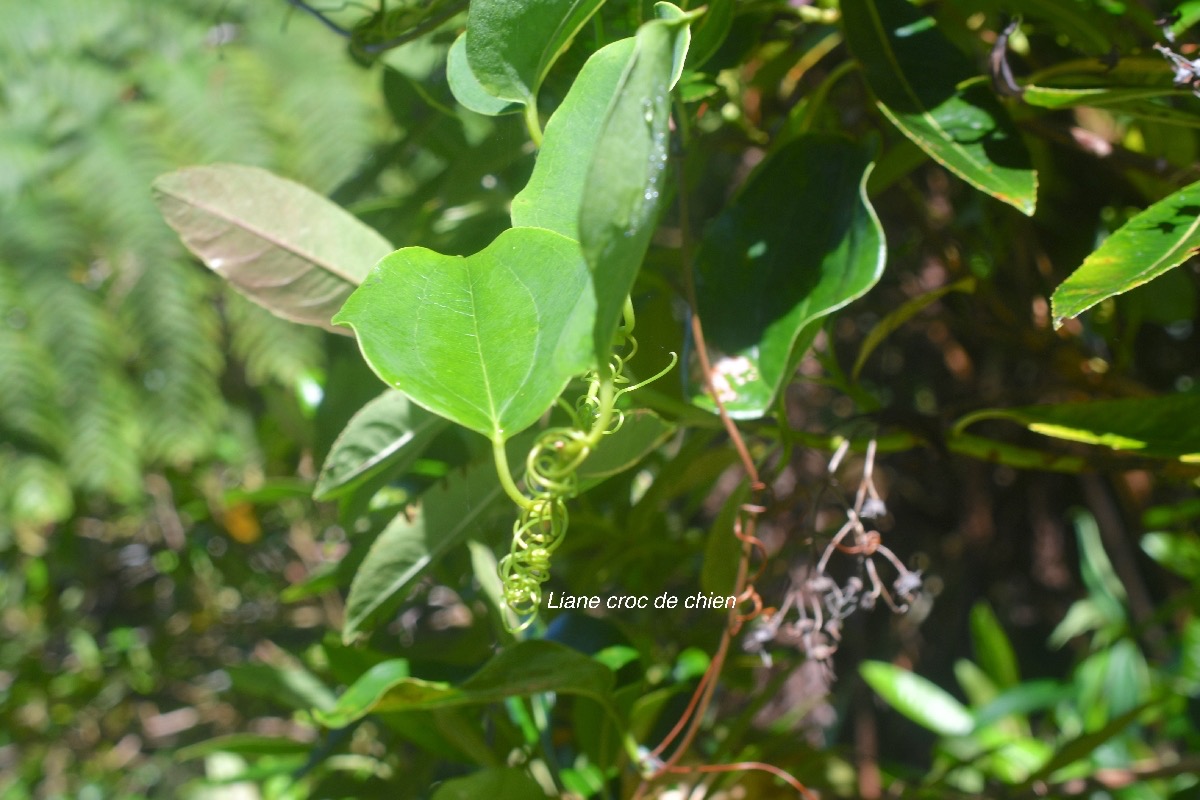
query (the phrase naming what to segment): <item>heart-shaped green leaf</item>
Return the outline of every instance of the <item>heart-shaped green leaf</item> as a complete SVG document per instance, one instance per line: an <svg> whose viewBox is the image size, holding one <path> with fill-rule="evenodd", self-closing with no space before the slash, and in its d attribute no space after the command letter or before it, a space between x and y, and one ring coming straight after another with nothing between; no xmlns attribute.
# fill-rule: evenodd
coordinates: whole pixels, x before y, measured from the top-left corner
<svg viewBox="0 0 1200 800"><path fill-rule="evenodd" d="M1200 181L1177 191L1138 214L1103 242L1064 283L1057 288L1052 297L1053 320L1057 328L1065 318L1073 317L1109 297L1120 294L1150 281L1182 263L1200 250Z"/></svg>
<svg viewBox="0 0 1200 800"><path fill-rule="evenodd" d="M1036 178L1028 152L1006 111L983 82L967 82L978 74L967 59L942 35L933 19L905 0L844 0L841 6L847 43L864 69L865 77L883 113L908 137L936 161L981 190L1032 216L1036 201Z"/></svg>
<svg viewBox="0 0 1200 800"><path fill-rule="evenodd" d="M576 242L546 229L514 228L504 232L482 251L466 258L445 256L423 248L404 248L383 259L334 320L352 326L366 360L380 377L421 406L500 442L533 424L550 407L572 377L587 370L593 364L588 337L594 318L595 303L587 269Z"/></svg>
<svg viewBox="0 0 1200 800"><path fill-rule="evenodd" d="M528 106L535 104L538 89L553 63L568 46L578 31L602 4L604 0L472 0L468 15L465 47L468 65L481 86L494 97Z"/></svg>
<svg viewBox="0 0 1200 800"><path fill-rule="evenodd" d="M959 433L973 423L987 419L1008 419L1044 436L1073 441L1100 445L1149 457L1178 459L1190 462L1200 462L1200 393L1185 393L1155 397L1144 397L1053 405L1030 406L1010 409L985 409L966 416L954 424L954 432Z"/></svg>
<svg viewBox="0 0 1200 800"><path fill-rule="evenodd" d="M185 168L159 177L153 183L155 199L163 216L194 254L248 298L285 319L342 333L329 320L377 261L393 249L381 235L327 199L305 187L259 168L229 164Z"/></svg>
<svg viewBox="0 0 1200 800"><path fill-rule="evenodd" d="M446 420L415 405L403 394L394 390L389 390L368 403L353 416L334 443L319 474L313 494L316 500L329 500L340 496L372 477L388 469L402 470L416 460L424 448L447 424Z"/></svg>
<svg viewBox="0 0 1200 800"><path fill-rule="evenodd" d="M793 371L799 348L811 341L817 320L865 293L880 277L887 257L882 229L866 197L864 184L871 158L864 149L840 137L812 134L785 146L755 172L734 202L707 230L697 257L698 301L714 363L714 383L729 414L742 418L762 416ZM713 407L700 382L693 389L701 406Z"/></svg>
<svg viewBox="0 0 1200 800"><path fill-rule="evenodd" d="M638 29L633 50L606 115L589 164L580 212L579 233L584 253L593 274L597 304L594 333L596 354L606 360L628 296L655 228L665 174L669 128L670 89L679 41L687 36L687 18L649 21Z"/></svg>

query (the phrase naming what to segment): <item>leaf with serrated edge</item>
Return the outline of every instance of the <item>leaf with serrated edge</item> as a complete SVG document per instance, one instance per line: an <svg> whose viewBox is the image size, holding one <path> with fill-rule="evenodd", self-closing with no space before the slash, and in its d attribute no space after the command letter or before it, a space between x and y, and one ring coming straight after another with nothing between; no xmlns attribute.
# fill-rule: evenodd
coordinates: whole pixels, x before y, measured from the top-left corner
<svg viewBox="0 0 1200 800"><path fill-rule="evenodd" d="M229 164L185 168L159 177L153 183L155 199L163 216L193 253L246 297L282 318L346 334L329 321L374 264L393 249L381 235L326 198L301 185L259 168Z"/></svg>
<svg viewBox="0 0 1200 800"><path fill-rule="evenodd" d="M588 273L577 243L550 230L515 227L504 232L482 251L466 258L445 256L423 248L405 248L385 257L334 319L353 328L367 362L382 379L421 406L500 442L531 425L550 407L572 377L586 371L593 362L588 341L595 305Z"/></svg>
<svg viewBox="0 0 1200 800"><path fill-rule="evenodd" d="M1179 265L1200 251L1200 181L1175 192L1138 214L1105 240L1056 290L1051 299L1054 324L1057 329L1066 318L1074 317L1105 299L1123 293L1148 282Z"/></svg>
<svg viewBox="0 0 1200 800"><path fill-rule="evenodd" d="M339 435L325 460L313 491L313 497L318 500L329 500L341 496L372 476L390 468L399 470L412 463L419 457L424 447L448 424L446 420L415 405L401 392L388 390L368 403L353 416Z"/></svg>
<svg viewBox="0 0 1200 800"><path fill-rule="evenodd" d="M844 0L841 6L847 44L863 67L866 81L876 97L881 111L910 139L935 160L977 188L1031 216L1035 210L1037 181L1028 152L1006 110L982 82L969 83L977 74L968 60L938 31L934 19L904 0Z"/></svg>

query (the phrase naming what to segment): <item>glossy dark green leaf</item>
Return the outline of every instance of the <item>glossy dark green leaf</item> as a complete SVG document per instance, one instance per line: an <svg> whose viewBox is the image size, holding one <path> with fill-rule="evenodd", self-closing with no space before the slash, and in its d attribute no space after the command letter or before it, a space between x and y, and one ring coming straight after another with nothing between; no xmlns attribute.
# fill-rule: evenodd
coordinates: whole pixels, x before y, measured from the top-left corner
<svg viewBox="0 0 1200 800"><path fill-rule="evenodd" d="M353 416L334 443L319 474L313 494L316 500L329 500L348 492L373 476L390 469L401 471L420 456L425 446L448 424L446 420L415 405L403 394L395 390L389 390L367 404Z"/></svg>
<svg viewBox="0 0 1200 800"><path fill-rule="evenodd" d="M558 56L567 48L578 31L602 4L604 0L473 0L470 5L466 34L466 55L472 71L483 88L494 97L530 106L536 103L536 95L543 79Z"/></svg>
<svg viewBox="0 0 1200 800"><path fill-rule="evenodd" d="M938 30L935 20L910 3L899 0L844 0L841 6L847 43L864 69L865 77L883 113L909 138L935 160L980 190L1032 216L1035 208L1037 180L1027 151L1006 111L983 82L967 82L978 74L969 61Z"/></svg>
<svg viewBox="0 0 1200 800"><path fill-rule="evenodd" d="M454 472L442 482L423 493L419 507L398 515L376 538L353 579L346 604L343 641L350 642L403 599L405 593L430 565L451 549L473 535L480 535L490 525L509 518L512 513L491 461L485 460L461 472ZM509 458L518 479L531 441L530 436L521 436L508 444Z"/></svg>
<svg viewBox="0 0 1200 800"><path fill-rule="evenodd" d="M575 240L579 240L579 216L591 159L607 113L634 52L635 40L631 37L610 44L592 55L574 81L566 97L548 121L533 172L526 186L513 198L511 211L513 227L539 227L553 230Z"/></svg>
<svg viewBox="0 0 1200 800"><path fill-rule="evenodd" d="M448 53L446 66L448 83L456 100L465 107L477 113L493 116L520 111L520 104L493 96L483 86L473 72L467 59L465 32L455 40Z"/></svg>
<svg viewBox="0 0 1200 800"><path fill-rule="evenodd" d="M595 351L602 360L607 358L624 306L655 229L666 170L669 128L670 92L677 42L687 33L686 20L654 20L639 27L630 60L619 81L615 97L605 117L588 168L579 221L580 242L593 277L597 304L594 331Z"/></svg>
<svg viewBox="0 0 1200 800"><path fill-rule="evenodd" d="M1013 421L1037 433L1054 438L1105 446L1147 457L1179 459L1190 462L1200 461L1200 393L1163 396L1023 407L1010 409L985 409L963 417L954 426L955 433L976 422L987 419L1003 419Z"/></svg>
<svg viewBox="0 0 1200 800"><path fill-rule="evenodd" d="M868 152L847 140L829 135L807 135L784 147L758 169L732 203L707 229L697 256L698 301L713 362L715 385L728 411L736 417L758 417L767 412L780 388L789 380L797 358L798 344L811 340L815 322L865 293L881 276L886 256L883 231L865 195L864 184L870 161ZM711 408L711 401L698 385L692 388L699 402Z"/></svg>
<svg viewBox="0 0 1200 800"><path fill-rule="evenodd" d="M160 212L194 254L248 298L283 318L345 334L329 321L371 268L393 249L382 236L327 199L305 187L259 168L229 164L187 168L158 177L152 186Z"/></svg>
<svg viewBox="0 0 1200 800"><path fill-rule="evenodd" d="M313 713L320 723L332 728L344 727L371 713L426 709L497 702L513 696L526 696L550 692L587 696L607 705L613 682L613 673L608 668L579 652L557 643L543 640L530 640L509 647L492 658L476 673L459 685L410 678L400 669L393 674L380 668L373 669L348 688L331 711Z"/></svg>
<svg viewBox="0 0 1200 800"><path fill-rule="evenodd" d="M1106 298L1120 294L1145 283L1182 263L1200 250L1200 181L1175 192L1137 215L1106 239L1097 250L1087 257L1081 266L1058 287L1051 298L1053 319L1056 327L1065 319L1076 316Z"/></svg>
<svg viewBox="0 0 1200 800"><path fill-rule="evenodd" d="M972 641L978 661L990 678L1001 688L1009 688L1019 683L1019 673L1015 653L1009 639L990 606L983 600L972 606L970 617Z"/></svg>
<svg viewBox="0 0 1200 800"><path fill-rule="evenodd" d="M431 800L479 800L483 798L492 798L496 800L545 800L546 795L538 783L523 771L513 768L496 768L476 772L464 777L451 779L440 784L432 796Z"/></svg>
<svg viewBox="0 0 1200 800"><path fill-rule="evenodd" d="M870 687L895 709L921 726L944 736L955 736L967 734L974 726L974 721L969 711L957 700L935 684L920 676L891 664L875 661L867 661L860 666L859 672Z"/></svg>
<svg viewBox="0 0 1200 800"><path fill-rule="evenodd" d="M552 231L530 227L506 230L480 253L465 258L444 256L423 248L404 248L383 259L334 320L353 327L366 360L385 382L406 394L419 405L500 442L534 423L562 392L570 378L587 370L592 362L588 337L595 306L588 272L577 243Z"/></svg>

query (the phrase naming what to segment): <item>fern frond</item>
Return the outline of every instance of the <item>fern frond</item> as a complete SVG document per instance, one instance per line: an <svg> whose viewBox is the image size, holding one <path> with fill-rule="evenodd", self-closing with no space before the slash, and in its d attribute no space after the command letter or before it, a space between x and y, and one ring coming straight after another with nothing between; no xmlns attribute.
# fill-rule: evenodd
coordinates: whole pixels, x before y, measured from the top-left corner
<svg viewBox="0 0 1200 800"><path fill-rule="evenodd" d="M0 432L7 441L20 442L48 453L60 452L67 439L66 426L57 401L60 391L60 385L51 354L30 332L30 326L37 311L24 297L17 284L15 270L0 262Z"/></svg>
<svg viewBox="0 0 1200 800"><path fill-rule="evenodd" d="M121 332L97 295L54 271L47 270L26 279L27 293L35 308L54 310L54 314L39 314L34 321L34 332L44 345L54 362L61 388L57 401L65 415L68 438L63 450L64 464L73 485L84 491L102 493L119 500L133 500L139 493L141 468L139 422L133 388L121 368L124 357Z"/></svg>
<svg viewBox="0 0 1200 800"><path fill-rule="evenodd" d="M142 384L141 403L145 453L148 459L184 466L211 453L223 412L223 402L219 390L219 379L223 366L219 320L212 305L211 282L190 264L169 260L145 264L139 279L124 300L122 311L128 323L131 336L139 343L136 364Z"/></svg>

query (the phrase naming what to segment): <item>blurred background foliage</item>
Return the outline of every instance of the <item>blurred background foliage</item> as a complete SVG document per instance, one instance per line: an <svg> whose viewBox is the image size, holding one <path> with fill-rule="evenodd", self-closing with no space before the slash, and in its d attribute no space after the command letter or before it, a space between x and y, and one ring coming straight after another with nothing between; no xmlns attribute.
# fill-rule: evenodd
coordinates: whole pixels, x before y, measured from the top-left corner
<svg viewBox="0 0 1200 800"><path fill-rule="evenodd" d="M414 493L466 461L477 443L448 433L405 478L372 485L373 496L335 508L308 499L316 470L342 424L380 388L347 339L284 323L237 296L188 258L151 203L150 180L178 166L225 161L263 166L332 196L397 244L473 253L508 225L508 203L529 177L533 154L518 118L484 118L455 105L444 80L445 57L462 19L382 55L351 45L281 1L9 0L0 34L0 798L424 797L435 782L502 762L471 712L380 716L330 734L307 715L385 657L406 657L419 677L460 679L491 650L483 551L452 552L390 622L358 648L339 643L340 595L370 534ZM728 727L704 755L771 760L844 797L872 793L866 774L908 796L1032 796L1042 791L1027 765L1072 742L1082 764L1062 793L1095 797L1194 797L1200 682L1200 564L1194 470L1101 459L1102 475L1052 475L962 459L938 448L938 428L969 408L1191 389L1200 373L1195 270L1190 264L1053 332L1045 297L1110 232L1169 188L1195 178L1196 127L1086 107L1023 120L1041 181L1038 215L1027 220L930 165L891 130L869 188L889 235L890 265L876 291L830 323L786 399L789 426L821 435L869 422L926 437L931 445L880 457L898 552L927 566L936 601L911 618L865 617L847 629L833 686L805 667L800 653L737 656L716 713ZM683 82L703 157L690 160L698 217L713 217L759 158L802 126L866 136L878 119L861 81L848 77L832 4L742 2L708 60ZM709 529L719 525L734 455L715 432L701 434L579 500L571 541L556 564L556 587L589 594L647 586L694 592ZM548 635L590 650L624 642L639 652L655 708L679 714L720 626L708 620L661 635L651 611L610 621L560 614ZM1028 15L1014 61L1028 71L1154 42L1153 13L1114 2L1017 3ZM867 657L912 666L965 706L995 718L971 737L911 723L875 701L854 673ZM824 481L827 453L804 449L776 471L777 501L760 534L777 558L759 584L764 596L784 594L813 489ZM642 348L658 355L682 348L682 316L672 305L677 227L668 219L638 289ZM646 12L635 3L610 3L549 76L541 100L552 110L599 39L629 34ZM879 320L899 304L968 275L979 280L975 295L948 294L887 340L854 383L842 371ZM522 746L596 726L594 708L547 726L537 710L513 703L478 715L495 741ZM982 62L986 32L1002 28L1001 4L978 0L941 6L946 31ZM574 792L602 797L604 778L586 758L603 744L558 742ZM383 24L356 6L329 11L348 28ZM744 780L745 797L785 796L758 775ZM673 377L656 387L667 410L683 396ZM877 669L872 686L885 689L894 675ZM913 696L944 701L923 683ZM714 797L737 781L713 780Z"/></svg>

